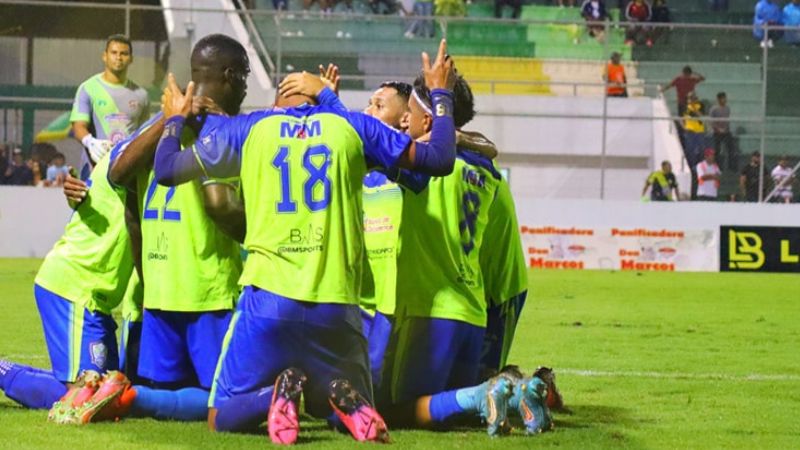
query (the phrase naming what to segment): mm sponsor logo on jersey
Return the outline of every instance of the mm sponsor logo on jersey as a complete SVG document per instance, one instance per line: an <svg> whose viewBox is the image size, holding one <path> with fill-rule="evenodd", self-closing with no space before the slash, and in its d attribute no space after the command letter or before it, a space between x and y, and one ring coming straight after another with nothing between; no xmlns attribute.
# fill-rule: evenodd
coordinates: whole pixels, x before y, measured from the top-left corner
<svg viewBox="0 0 800 450"><path fill-rule="evenodd" d="M280 138L290 138L303 139L322 135L320 121L316 120L308 123L302 122L282 122L280 128Z"/></svg>
<svg viewBox="0 0 800 450"><path fill-rule="evenodd" d="M291 228L287 237L278 249L278 253L311 253L323 251L324 247L323 243L325 239L324 230L322 227L309 225L303 228Z"/></svg>
<svg viewBox="0 0 800 450"><path fill-rule="evenodd" d="M800 272L800 227L764 227L722 226L720 230L720 271L727 271L799 272Z"/></svg>
<svg viewBox="0 0 800 450"><path fill-rule="evenodd" d="M157 238L155 248L154 248L147 252L147 259L150 261L167 261L168 257L167 252L169 247L168 240L167 236L162 232Z"/></svg>

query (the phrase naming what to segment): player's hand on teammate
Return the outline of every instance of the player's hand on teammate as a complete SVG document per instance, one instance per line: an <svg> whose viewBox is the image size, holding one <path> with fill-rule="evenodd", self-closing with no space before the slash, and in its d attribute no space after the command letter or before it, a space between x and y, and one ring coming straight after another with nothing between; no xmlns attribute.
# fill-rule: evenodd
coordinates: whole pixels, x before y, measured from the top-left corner
<svg viewBox="0 0 800 450"><path fill-rule="evenodd" d="M329 63L326 69L323 65L319 65L320 78L326 85L330 89L338 96L339 94L339 87L340 81L339 68L335 64Z"/></svg>
<svg viewBox="0 0 800 450"><path fill-rule="evenodd" d="M445 89L452 90L455 85L457 77L453 60L447 53L447 47L446 40L442 39L440 43L438 52L436 58L432 64L431 64L429 55L425 52L422 53L422 69L427 87L430 89Z"/></svg>
<svg viewBox="0 0 800 450"><path fill-rule="evenodd" d="M313 98L316 98L326 86L326 82L319 76L304 71L302 72L296 72L289 75L279 84L279 94L283 97L290 97L296 95L300 95Z"/></svg>
<svg viewBox="0 0 800 450"><path fill-rule="evenodd" d="M214 100L209 97L205 96L194 96L192 99L192 115L194 116L202 114L210 114L225 115L227 114Z"/></svg>
<svg viewBox="0 0 800 450"><path fill-rule="evenodd" d="M63 192L71 206L76 206L85 200L87 194L89 189L85 182L76 177L75 178L71 172L74 170L71 168L69 174L65 177L63 185Z"/></svg>
<svg viewBox="0 0 800 450"><path fill-rule="evenodd" d="M189 82L185 93L182 93L176 82L174 75L171 72L168 76L168 81L167 85L164 89L161 99L162 107L162 111L167 119L177 116L187 117L192 113L192 109L194 88L194 82Z"/></svg>

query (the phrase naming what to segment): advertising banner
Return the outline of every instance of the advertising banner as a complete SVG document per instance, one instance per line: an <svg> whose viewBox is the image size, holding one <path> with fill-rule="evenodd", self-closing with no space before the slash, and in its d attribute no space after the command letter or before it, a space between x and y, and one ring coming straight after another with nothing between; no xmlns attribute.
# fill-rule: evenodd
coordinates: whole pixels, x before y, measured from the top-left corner
<svg viewBox="0 0 800 450"><path fill-rule="evenodd" d="M609 228L540 226L522 225L520 229L529 267L536 269L593 269L647 271L717 271L719 266L718 251L719 237L716 230L665 229L613 227Z"/></svg>
<svg viewBox="0 0 800 450"><path fill-rule="evenodd" d="M800 227L766 227L744 226L720 226L720 270L725 271L800 272Z"/></svg>

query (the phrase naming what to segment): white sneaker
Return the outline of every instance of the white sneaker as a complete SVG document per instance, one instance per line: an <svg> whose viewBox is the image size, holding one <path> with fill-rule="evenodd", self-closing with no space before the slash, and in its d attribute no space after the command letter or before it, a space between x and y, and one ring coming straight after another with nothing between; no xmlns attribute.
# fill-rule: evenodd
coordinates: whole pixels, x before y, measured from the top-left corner
<svg viewBox="0 0 800 450"><path fill-rule="evenodd" d="M759 45L760 45L761 48L765 48L766 46L765 41L762 40Z"/></svg>
<svg viewBox="0 0 800 450"><path fill-rule="evenodd" d="M406 31L404 34L404 37L407 39L412 39L415 37L414 33L410 31Z"/></svg>
<svg viewBox="0 0 800 450"><path fill-rule="evenodd" d="M768 48L772 48L774 47L774 43L772 39L768 39L767 44Z"/></svg>

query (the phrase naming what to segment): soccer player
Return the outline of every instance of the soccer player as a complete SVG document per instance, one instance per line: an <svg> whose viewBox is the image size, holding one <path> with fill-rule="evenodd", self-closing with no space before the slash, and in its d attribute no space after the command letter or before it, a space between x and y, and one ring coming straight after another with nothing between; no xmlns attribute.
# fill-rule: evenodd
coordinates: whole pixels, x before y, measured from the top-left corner
<svg viewBox="0 0 800 450"><path fill-rule="evenodd" d="M153 388L139 385L125 391L118 400L93 405L80 414L83 422L92 421L97 413L101 417L129 414L161 419L204 420L207 415L208 394L224 337L239 290L237 282L241 272L241 257L238 243L224 231L238 237L244 235L244 222L236 188L226 180L207 179L169 188L157 185L152 168L153 155L164 126L163 117L156 117L129 142L116 148L111 153L112 167L109 173L110 181L138 193L141 214L144 290L144 308L139 366L139 375L151 381ZM199 94L208 98L211 105L222 109L219 114L200 114L189 123L182 135L183 142L190 146L198 136L200 140L225 120L225 114L236 114L245 95L249 61L243 45L228 36L218 34L204 37L195 45L191 57L192 76Z"/></svg>
<svg viewBox="0 0 800 450"><path fill-rule="evenodd" d="M384 422L371 405L371 385L368 370L366 342L362 334L358 302L362 261L363 223L361 212L362 180L368 168L401 166L432 175L445 175L453 169L455 132L453 127L451 91L455 73L443 39L433 66L425 53L422 64L435 109L430 143L413 142L409 137L365 115L323 106L312 106L314 99L301 95L279 96L275 109L233 118L195 146L192 153L180 151L179 136L190 107L175 85L163 103L168 122L154 161L157 180L168 185L179 184L200 176L241 176L248 225L245 243L249 255L240 283L245 286L232 321L210 399L209 426L220 431L250 431L267 417L270 438L277 443L294 443L299 429L297 411L299 395L304 390L306 410L316 417L330 417L331 409L357 440L383 441L388 437ZM327 89L320 89L319 96L334 95ZM195 88L190 82L187 95Z"/></svg>
<svg viewBox="0 0 800 450"><path fill-rule="evenodd" d="M446 177L430 179L422 177L406 179L406 173L401 173L400 182L419 194L414 195L406 190L403 200L403 224L414 223L401 229L397 278L403 282L397 285L396 333L392 339L397 350L391 381L392 407L388 409L390 418L399 423L427 427L439 425L454 416L466 413L480 413L489 423L489 434L502 433L506 426L506 408L514 391L526 393L514 405L534 405L539 411L545 387L540 379L521 380L519 376L499 376L476 387L487 318L487 300L479 254L489 218L502 179L489 158L459 149L454 172ZM434 112L429 91L418 77L410 100L409 135L417 137L428 132ZM464 79L459 77L454 90L454 118L457 128L465 125L475 115L471 90ZM528 419L527 428L542 426ZM543 414L536 413L536 417L540 422Z"/></svg>
<svg viewBox="0 0 800 450"><path fill-rule="evenodd" d="M133 61L133 51L131 41L125 36L117 34L108 37L102 57L104 71L93 76L80 85L76 94L70 118L73 133L76 139L83 144L91 160L91 165L84 154L79 174L82 181L87 178L93 164L98 162L111 148L115 144L126 138L149 118L149 103L146 91L127 77L128 68Z"/></svg>
<svg viewBox="0 0 800 450"><path fill-rule="evenodd" d="M79 381L76 390L86 381L96 388L100 373L118 370L119 360L115 334L116 324L110 313L122 300L133 271L133 261L128 233L125 228L125 195L114 190L106 179L109 159L107 155L100 159L88 180L88 189L82 197L84 201L77 206L61 238L45 258L35 278L34 294L41 319L53 371L45 371L0 360L0 387L8 397L29 408L49 408L67 392L67 385ZM78 374L85 370L94 371L91 380L78 380Z"/></svg>
<svg viewBox="0 0 800 450"><path fill-rule="evenodd" d="M362 283L361 302L364 332L368 342L370 368L373 386L376 393L380 392L381 378L385 354L391 333L395 306L396 282L396 265L398 236L402 211L402 193L398 185L391 181L380 171L374 170L365 175L363 193L364 231L365 248L368 262ZM383 83L372 95L364 113L371 116L396 129L404 131L407 126L408 102L412 87L407 83L391 81Z"/></svg>

